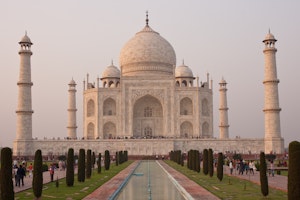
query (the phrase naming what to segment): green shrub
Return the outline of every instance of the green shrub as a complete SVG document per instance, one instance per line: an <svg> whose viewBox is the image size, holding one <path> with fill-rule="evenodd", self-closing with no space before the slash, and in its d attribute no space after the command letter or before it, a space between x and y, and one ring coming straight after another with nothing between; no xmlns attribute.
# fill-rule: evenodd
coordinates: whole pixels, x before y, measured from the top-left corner
<svg viewBox="0 0 300 200"><path fill-rule="evenodd" d="M203 151L203 171L204 175L207 175L208 173L208 151L209 150L205 149Z"/></svg>
<svg viewBox="0 0 300 200"><path fill-rule="evenodd" d="M209 176L212 177L214 173L214 168L213 157L213 153L212 149L209 149L208 152L208 168Z"/></svg>
<svg viewBox="0 0 300 200"><path fill-rule="evenodd" d="M298 141L294 141L289 144L289 159L288 178L288 198L289 200L300 199L300 166L299 162L300 158L300 144Z"/></svg>
<svg viewBox="0 0 300 200"><path fill-rule="evenodd" d="M43 181L42 161L42 154L41 150L37 150L35 153L34 161L33 174L33 179L32 186L34 194L34 195L37 199L41 197L42 193Z"/></svg>
<svg viewBox="0 0 300 200"><path fill-rule="evenodd" d="M78 168L78 182L84 182L85 180L85 151L84 149L80 149L79 152Z"/></svg>
<svg viewBox="0 0 300 200"><path fill-rule="evenodd" d="M111 162L110 158L110 154L108 150L105 150L105 170L109 170L110 164L110 160Z"/></svg>
<svg viewBox="0 0 300 200"><path fill-rule="evenodd" d="M100 152L98 156L97 167L98 167L97 170L98 173L101 173L101 154Z"/></svg>
<svg viewBox="0 0 300 200"><path fill-rule="evenodd" d="M6 147L1 149L1 165L0 178L1 176L0 182L1 194L0 196L2 200L14 200L14 193L12 177L12 152L10 148Z"/></svg>
<svg viewBox="0 0 300 200"><path fill-rule="evenodd" d="M223 178L223 166L224 164L223 159L223 155L222 153L218 153L218 158L217 173L217 177L221 182Z"/></svg>
<svg viewBox="0 0 300 200"><path fill-rule="evenodd" d="M267 168L265 156L264 152L261 152L260 155L260 179L261 187L261 191L263 195L263 196L267 196L269 192L268 183L267 172Z"/></svg>
<svg viewBox="0 0 300 200"><path fill-rule="evenodd" d="M69 186L69 187L74 185L74 149L72 148L71 147L68 151L67 163L66 180L66 185Z"/></svg>
<svg viewBox="0 0 300 200"><path fill-rule="evenodd" d="M89 178L87 179L91 178L92 166L92 153L90 149L88 149L87 152L86 168L86 178Z"/></svg>
<svg viewBox="0 0 300 200"><path fill-rule="evenodd" d="M49 168L47 164L45 163L43 163L42 166L42 172L45 172L49 170Z"/></svg>

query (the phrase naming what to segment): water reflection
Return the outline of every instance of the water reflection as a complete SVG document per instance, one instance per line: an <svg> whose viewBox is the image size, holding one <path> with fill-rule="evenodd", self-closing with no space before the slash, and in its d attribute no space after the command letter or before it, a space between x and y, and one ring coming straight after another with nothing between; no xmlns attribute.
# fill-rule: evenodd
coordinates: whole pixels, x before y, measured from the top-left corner
<svg viewBox="0 0 300 200"><path fill-rule="evenodd" d="M157 162L153 161L142 161L136 169L126 185L120 192L116 199L119 200L142 200L140 199L147 200L145 199L152 200L181 200L185 199L176 187L171 181L166 173Z"/></svg>

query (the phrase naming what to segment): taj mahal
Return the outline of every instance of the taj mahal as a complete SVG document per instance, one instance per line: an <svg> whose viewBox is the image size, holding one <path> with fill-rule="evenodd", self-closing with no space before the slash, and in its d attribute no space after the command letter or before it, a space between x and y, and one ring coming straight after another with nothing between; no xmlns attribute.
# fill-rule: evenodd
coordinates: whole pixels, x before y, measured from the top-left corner
<svg viewBox="0 0 300 200"><path fill-rule="evenodd" d="M17 119L16 137L13 146L13 156L32 156L37 149L41 149L44 155L57 155L66 154L69 148L73 148L76 153L80 148L91 149L97 153L101 153L108 149L112 152L127 150L129 155L166 155L172 150L180 150L184 153L193 148L201 151L206 148L211 148L216 152L232 152L249 153L269 152L284 153L284 141L281 136L280 123L280 112L278 90L279 79L277 79L275 37L269 32L263 41L265 47L263 51L265 59L264 83L264 102L265 132L261 138L230 138L227 99L227 82L222 78L219 83L219 92L220 96L219 103L219 133L217 138L213 128L214 119L213 114L213 89L209 74L207 74L205 82L199 82L199 78L194 76L192 69L183 62L177 66L175 52L171 44L157 32L150 27L147 13L145 26L130 39L122 48L119 59L119 68L112 62L96 80L90 80L87 73L84 83L83 92L83 117L83 135L77 135L76 81L72 79L69 83L68 98L68 115L67 134L61 134L66 139L36 139L32 137L33 116L31 93L31 89L33 85L31 78L31 64L30 60L32 55L31 47L33 44L27 34L20 40L20 66L18 86L18 103L16 111Z"/></svg>

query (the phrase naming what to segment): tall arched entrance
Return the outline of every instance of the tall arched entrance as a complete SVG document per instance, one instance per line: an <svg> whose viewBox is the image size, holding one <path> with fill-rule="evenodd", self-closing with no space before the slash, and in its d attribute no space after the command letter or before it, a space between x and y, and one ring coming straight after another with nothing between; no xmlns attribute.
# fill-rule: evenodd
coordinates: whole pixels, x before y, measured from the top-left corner
<svg viewBox="0 0 300 200"><path fill-rule="evenodd" d="M145 95L147 96L142 97L135 102L133 109L133 136L139 138L148 137L146 138L162 136L163 134L163 109L161 104L159 100L154 97L150 95Z"/></svg>

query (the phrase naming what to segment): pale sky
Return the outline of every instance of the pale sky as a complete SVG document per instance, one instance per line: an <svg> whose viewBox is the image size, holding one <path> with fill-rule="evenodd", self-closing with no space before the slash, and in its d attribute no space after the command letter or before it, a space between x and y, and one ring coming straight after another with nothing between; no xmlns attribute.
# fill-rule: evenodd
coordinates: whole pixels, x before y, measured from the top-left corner
<svg viewBox="0 0 300 200"><path fill-rule="evenodd" d="M219 137L219 87L219 83L222 77L228 82L229 131L230 139L238 136L245 138L264 138L264 89L263 84L264 70L263 39L268 32L269 28L277 40L277 69L279 81L279 100L282 110L280 114L281 120L281 134L285 141L285 147L292 141L296 140L300 141L300 130L297 119L300 112L300 92L297 81L300 76L300 58L299 54L300 40L300 0L252 0L204 1L196 0L182 1L178 0L160 1L150 0L108 1L92 0L88 1L62 0L43 1L23 0L10 1L0 0L0 40L1 44L0 53L0 92L1 96L0 107L0 146L7 146L11 147L16 135L16 114L18 90L17 85L19 73L19 42L26 32L34 44L31 49L33 53L31 60L32 73L33 131L33 136L38 138L67 137L68 84L73 77L77 84L77 134L79 138L83 136L82 118L83 81L89 72L91 82L96 81L97 76L101 77L103 71L113 60L115 65L119 67L119 54L124 44L145 26L145 12L149 10L149 26L171 43L176 53L177 59L177 66L182 64L182 59L193 70L194 76L199 76L199 80L206 80L206 72L210 74L213 80L214 106L214 137Z"/></svg>

